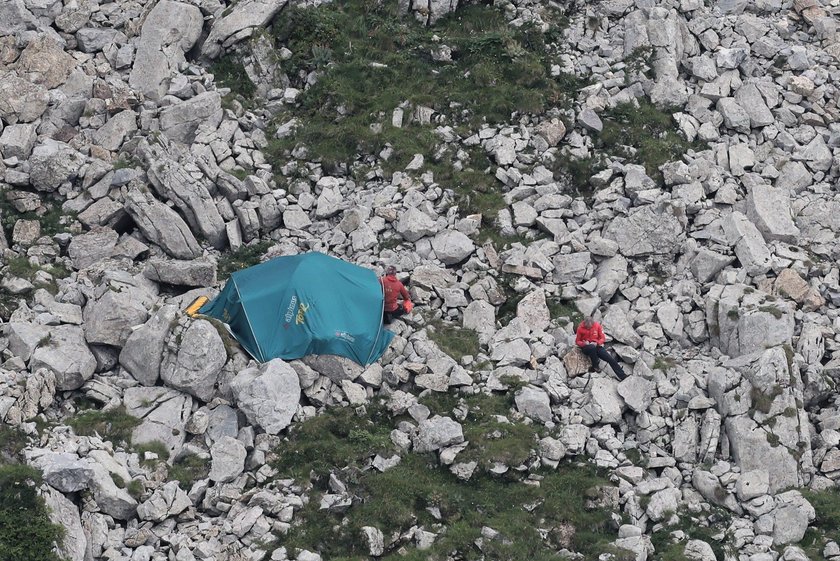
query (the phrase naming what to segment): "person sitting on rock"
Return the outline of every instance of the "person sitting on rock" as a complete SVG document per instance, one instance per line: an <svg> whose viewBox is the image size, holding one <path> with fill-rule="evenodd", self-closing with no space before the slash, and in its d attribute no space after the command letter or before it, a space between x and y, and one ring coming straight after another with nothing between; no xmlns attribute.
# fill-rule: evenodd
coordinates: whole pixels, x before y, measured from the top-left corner
<svg viewBox="0 0 840 561"><path fill-rule="evenodd" d="M388 266L386 270L386 275L380 278L384 295L383 323L388 324L395 319L407 313L410 313L413 307L409 294L402 282L397 277L397 271L395 266ZM399 298L402 298L402 302L398 302Z"/></svg>
<svg viewBox="0 0 840 561"><path fill-rule="evenodd" d="M599 369L599 360L602 359L608 363L619 380L623 380L627 376L621 366L611 354L604 348L605 336L601 325L588 315L579 326L576 333L576 344L581 350L585 354L592 360L592 367L589 372Z"/></svg>

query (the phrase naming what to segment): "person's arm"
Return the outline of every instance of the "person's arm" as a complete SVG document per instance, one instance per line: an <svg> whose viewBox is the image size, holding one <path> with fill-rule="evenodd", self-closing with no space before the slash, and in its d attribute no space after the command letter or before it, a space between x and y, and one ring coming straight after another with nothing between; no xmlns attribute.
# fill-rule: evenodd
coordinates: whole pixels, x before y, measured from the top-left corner
<svg viewBox="0 0 840 561"><path fill-rule="evenodd" d="M605 335L602 326L599 324L597 324L596 334L597 340L597 345L599 346L603 346L605 342Z"/></svg>
<svg viewBox="0 0 840 561"><path fill-rule="evenodd" d="M399 284L400 290L400 294L405 301L410 301L410 296L407 290L404 285L400 282Z"/></svg>

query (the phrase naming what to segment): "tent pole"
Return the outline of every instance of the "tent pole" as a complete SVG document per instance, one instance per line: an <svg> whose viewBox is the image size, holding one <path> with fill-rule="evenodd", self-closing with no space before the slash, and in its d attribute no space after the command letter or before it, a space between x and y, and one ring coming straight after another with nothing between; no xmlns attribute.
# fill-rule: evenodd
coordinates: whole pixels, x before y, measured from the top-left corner
<svg viewBox="0 0 840 561"><path fill-rule="evenodd" d="M235 277L231 274L231 280L232 280L244 314L255 343L257 347L257 350L260 356L257 360L262 363L266 361L264 359L265 355L261 347L258 339L256 336L248 315L247 309L243 300L242 299L241 294L238 288Z"/></svg>

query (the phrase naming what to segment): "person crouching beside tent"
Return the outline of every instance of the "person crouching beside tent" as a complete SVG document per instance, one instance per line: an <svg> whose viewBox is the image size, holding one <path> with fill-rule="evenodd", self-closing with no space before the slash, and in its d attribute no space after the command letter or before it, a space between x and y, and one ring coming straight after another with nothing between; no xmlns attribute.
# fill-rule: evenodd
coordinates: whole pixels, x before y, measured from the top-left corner
<svg viewBox="0 0 840 561"><path fill-rule="evenodd" d="M409 294L402 282L397 277L397 271L395 266L388 266L386 270L386 275L380 278L384 295L383 323L388 324L395 319L407 313L410 313L413 307ZM398 302L401 297L402 302Z"/></svg>

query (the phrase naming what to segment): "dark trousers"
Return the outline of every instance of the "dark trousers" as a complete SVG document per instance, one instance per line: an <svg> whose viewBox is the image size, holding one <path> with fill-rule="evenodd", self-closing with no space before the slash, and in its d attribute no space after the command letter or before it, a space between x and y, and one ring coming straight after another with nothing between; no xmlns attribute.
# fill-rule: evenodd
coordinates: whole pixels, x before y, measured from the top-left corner
<svg viewBox="0 0 840 561"><path fill-rule="evenodd" d="M405 314L406 313L402 303L399 303L396 309L392 311L383 311L383 323L387 325L391 323L395 319Z"/></svg>
<svg viewBox="0 0 840 561"><path fill-rule="evenodd" d="M588 356L591 359L593 368L598 369L600 359L605 360L611 367L616 376L621 380L627 377L619 363L613 357L604 347L593 344L588 344L580 348L582 352Z"/></svg>

